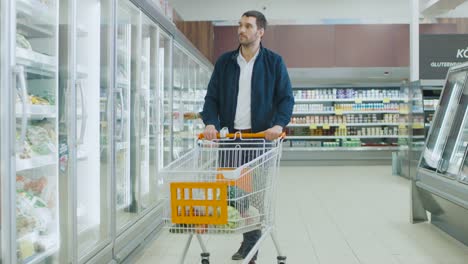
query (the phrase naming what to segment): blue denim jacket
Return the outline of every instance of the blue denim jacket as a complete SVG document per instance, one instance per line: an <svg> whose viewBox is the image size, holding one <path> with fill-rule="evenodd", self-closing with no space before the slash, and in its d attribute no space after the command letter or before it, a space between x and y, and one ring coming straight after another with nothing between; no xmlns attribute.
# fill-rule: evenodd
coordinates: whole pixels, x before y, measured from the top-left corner
<svg viewBox="0 0 468 264"><path fill-rule="evenodd" d="M277 125L285 127L290 121L294 104L294 99L288 72L281 56L261 46L259 53L253 67L251 91L251 116L252 132L259 132ZM218 130L223 127L227 127L231 133L234 129L234 122L237 104L239 85L240 68L236 60L240 50L239 47L237 50L225 53L216 62L208 87L204 105L201 115L205 125L214 125Z"/></svg>

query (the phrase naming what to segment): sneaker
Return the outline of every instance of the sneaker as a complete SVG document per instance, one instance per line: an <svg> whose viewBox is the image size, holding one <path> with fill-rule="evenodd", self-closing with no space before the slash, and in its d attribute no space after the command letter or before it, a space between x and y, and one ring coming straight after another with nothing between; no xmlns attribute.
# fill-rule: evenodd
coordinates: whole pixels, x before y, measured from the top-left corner
<svg viewBox="0 0 468 264"><path fill-rule="evenodd" d="M244 257L240 252L236 252L232 257L232 260L243 260L244 258Z"/></svg>
<svg viewBox="0 0 468 264"><path fill-rule="evenodd" d="M243 260L245 258L244 253L244 243L241 243L241 245L237 252L232 256L232 260Z"/></svg>

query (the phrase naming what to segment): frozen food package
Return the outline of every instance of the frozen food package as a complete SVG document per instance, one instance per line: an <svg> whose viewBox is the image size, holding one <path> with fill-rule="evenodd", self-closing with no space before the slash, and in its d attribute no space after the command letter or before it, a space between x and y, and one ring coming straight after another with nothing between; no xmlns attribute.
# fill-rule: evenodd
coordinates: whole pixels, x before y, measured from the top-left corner
<svg viewBox="0 0 468 264"><path fill-rule="evenodd" d="M18 47L30 50L32 50L32 47L30 43L26 38L24 35L17 33L16 36L16 44Z"/></svg>
<svg viewBox="0 0 468 264"><path fill-rule="evenodd" d="M46 155L51 153L54 149L55 148L47 130L42 127L34 125L32 125L28 127L26 135L27 139L31 145L31 148L34 153L41 155Z"/></svg>
<svg viewBox="0 0 468 264"><path fill-rule="evenodd" d="M36 179L31 179L27 177L21 175L17 175L16 178L17 189L27 191L35 195L40 196L43 192L45 188L47 185L47 178L43 176Z"/></svg>

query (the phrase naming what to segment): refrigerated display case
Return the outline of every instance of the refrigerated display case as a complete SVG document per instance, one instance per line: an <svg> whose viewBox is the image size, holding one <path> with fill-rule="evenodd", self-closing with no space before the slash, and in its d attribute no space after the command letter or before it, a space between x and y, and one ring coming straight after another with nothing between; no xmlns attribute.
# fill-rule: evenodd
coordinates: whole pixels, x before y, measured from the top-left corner
<svg viewBox="0 0 468 264"><path fill-rule="evenodd" d="M392 161L395 162L394 167L398 167L397 174L409 179L416 173L420 155L424 145L425 135L424 113L423 108L423 99L420 81L411 82L403 84L401 89L408 95L408 122L401 126L407 130L408 137L400 142L400 148L398 152L398 159Z"/></svg>
<svg viewBox="0 0 468 264"><path fill-rule="evenodd" d="M19 0L16 3L16 35L11 37L16 37L15 60L15 88L16 138L16 239L17 261L21 263L38 263L42 261L51 261L54 255L58 253L60 243L59 238L58 164L58 107L57 103L58 95L58 5L57 1Z"/></svg>
<svg viewBox="0 0 468 264"><path fill-rule="evenodd" d="M417 174L412 180L412 222L428 221L426 211L431 212L431 223L468 245L468 225L466 221L468 214L468 187L466 179L466 169L468 149L468 84L467 80L468 72L468 63L450 68L446 80L431 128L424 148L422 152Z"/></svg>
<svg viewBox="0 0 468 264"><path fill-rule="evenodd" d="M172 52L173 42L169 35L166 34L161 31L160 33L158 62L159 66L159 83L161 87L160 92L161 92L159 106L161 128L160 129L160 138L159 138L161 154L159 160L160 167L164 167L172 161L171 157L172 141L172 68Z"/></svg>
<svg viewBox="0 0 468 264"><path fill-rule="evenodd" d="M94 254L110 243L111 239L110 181L111 151L109 146L110 140L108 101L110 92L110 75L108 71L111 62L110 59L111 53L107 50L110 43L109 26L112 22L110 18L112 2L107 0L81 0L76 2L76 35L72 36L76 49L75 84L75 93L76 109L74 119L76 129L75 140L77 144L75 156L76 197L77 249L77 256L80 261L86 261Z"/></svg>
<svg viewBox="0 0 468 264"><path fill-rule="evenodd" d="M117 29L116 52L117 55L116 84L117 101L115 109L116 123L115 137L116 163L115 173L116 181L116 211L117 229L120 233L125 226L137 218L136 175L131 171L132 157L135 158L131 153L132 127L136 128L134 123L132 124L132 116L135 118L133 111L137 109L135 104L135 98L132 94L132 90L136 89L137 83L137 66L139 50L138 43L138 31L140 20L140 11L128 1L118 1L117 14Z"/></svg>
<svg viewBox="0 0 468 264"><path fill-rule="evenodd" d="M141 210L144 211L154 207L158 201L158 192L157 188L158 184L157 178L158 172L158 155L159 149L158 142L159 128L158 124L159 118L159 105L158 101L160 88L158 68L159 58L159 29L155 23L147 17L143 15L142 28L142 78L143 86L147 86L148 91L145 98L142 98L146 105L147 125L143 126L146 133L141 142L143 145L147 141L145 146L142 145L141 153L148 155L146 159L147 163L142 162L140 190L141 190ZM149 58L147 62L143 59L145 57Z"/></svg>
<svg viewBox="0 0 468 264"><path fill-rule="evenodd" d="M127 1L99 0L0 0L0 35L2 52L0 56L1 109L0 140L1 153L0 220L2 263L98 263L121 262L163 222L158 191L163 181L157 175L164 162L172 161L173 135L173 46L176 41L185 55L185 64L181 72L187 94L178 94L179 103L186 96L200 96L193 90L205 88L211 65L174 26L149 7L144 0ZM188 111L199 111L200 105L186 102ZM201 120L191 120L192 125ZM185 129L188 120L183 120Z"/></svg>

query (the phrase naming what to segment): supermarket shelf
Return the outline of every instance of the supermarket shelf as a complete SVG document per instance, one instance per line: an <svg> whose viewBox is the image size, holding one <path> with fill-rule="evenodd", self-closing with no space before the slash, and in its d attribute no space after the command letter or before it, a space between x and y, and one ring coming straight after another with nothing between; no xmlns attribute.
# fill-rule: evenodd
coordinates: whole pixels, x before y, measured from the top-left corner
<svg viewBox="0 0 468 264"><path fill-rule="evenodd" d="M320 111L312 111L308 112L293 112L293 115L320 115L331 114L335 114L335 111L324 111L318 112Z"/></svg>
<svg viewBox="0 0 468 264"><path fill-rule="evenodd" d="M38 254L36 254L28 258L24 259L22 263L35 264L42 263L45 259L54 255L58 250L59 248L56 244L49 249L45 251Z"/></svg>
<svg viewBox="0 0 468 264"><path fill-rule="evenodd" d="M400 150L405 146L378 146L374 147L284 147L283 150L286 151L367 151L372 150L381 151L385 150L392 151L396 151Z"/></svg>
<svg viewBox="0 0 468 264"><path fill-rule="evenodd" d="M404 138L408 137L408 135L404 135L400 136L396 135L379 135L377 136L286 136L286 139L294 140L317 139L373 139L392 138Z"/></svg>
<svg viewBox="0 0 468 264"><path fill-rule="evenodd" d="M126 142L116 142L115 145L116 151L127 149L128 149L128 143Z"/></svg>
<svg viewBox="0 0 468 264"><path fill-rule="evenodd" d="M52 154L51 155L39 156L35 156L29 159L20 159L18 156L16 159L16 170L19 171L29 170L31 169L53 165L57 163L58 158L56 155Z"/></svg>
<svg viewBox="0 0 468 264"><path fill-rule="evenodd" d="M28 23L35 24L55 24L56 16L53 8L49 8L46 4L42 4L38 1L26 0L16 0L16 6L18 13L23 15L34 21Z"/></svg>
<svg viewBox="0 0 468 264"><path fill-rule="evenodd" d="M28 106L29 110L27 113L27 117L33 120L41 120L45 118L56 118L57 116L56 106L44 105L30 105ZM19 103L16 106L16 117L21 119L22 115L22 107Z"/></svg>
<svg viewBox="0 0 468 264"><path fill-rule="evenodd" d="M343 126L343 125L348 127L363 126L398 126L402 124L400 123L343 123L337 124L339 123L334 123L328 124L320 123L318 124L290 124L286 127L308 127L310 128L312 126L322 127L325 125L327 125L331 127L336 127Z"/></svg>
<svg viewBox="0 0 468 264"><path fill-rule="evenodd" d="M424 112L434 112L437 110L434 108L426 108L425 107Z"/></svg>
<svg viewBox="0 0 468 264"><path fill-rule="evenodd" d="M28 39L35 38L50 38L54 36L54 28L52 27L42 25L44 24L39 25L34 23L29 22L24 18L18 18L17 21L17 32L23 35Z"/></svg>
<svg viewBox="0 0 468 264"><path fill-rule="evenodd" d="M175 104L179 102L188 103L203 103L204 101L204 99L197 99L181 98L175 98L173 99L174 103ZM166 102L167 102L167 100L163 100Z"/></svg>
<svg viewBox="0 0 468 264"><path fill-rule="evenodd" d="M407 112L395 110L385 110L381 111L343 111L338 114L391 114L396 113L394 114L403 113L407 113ZM317 111L310 111L306 112L293 112L293 115L313 115L332 114L337 114L337 111L325 111L321 112Z"/></svg>
<svg viewBox="0 0 468 264"><path fill-rule="evenodd" d="M389 101L397 102L409 100L406 98L353 98L351 99L295 99L295 103L308 103L329 102L353 102L357 103L362 102L378 102Z"/></svg>
<svg viewBox="0 0 468 264"><path fill-rule="evenodd" d="M77 77L80 79L84 79L88 77L88 72L85 66L81 65L78 64L77 67Z"/></svg>
<svg viewBox="0 0 468 264"><path fill-rule="evenodd" d="M78 37L87 37L88 35L88 33L84 25L82 24L78 24L77 27L77 33Z"/></svg>
<svg viewBox="0 0 468 264"><path fill-rule="evenodd" d="M16 52L17 64L25 66L27 71L35 74L47 76L54 77L57 70L57 61L55 57L50 56L38 53L31 50L25 49L16 46Z"/></svg>

